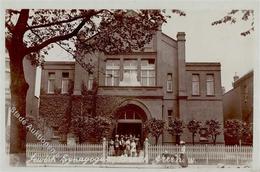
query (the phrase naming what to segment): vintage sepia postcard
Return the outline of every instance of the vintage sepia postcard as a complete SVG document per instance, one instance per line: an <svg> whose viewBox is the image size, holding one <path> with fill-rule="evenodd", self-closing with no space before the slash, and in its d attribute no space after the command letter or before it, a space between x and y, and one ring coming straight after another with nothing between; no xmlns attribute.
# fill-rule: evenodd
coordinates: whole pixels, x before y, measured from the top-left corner
<svg viewBox="0 0 260 172"><path fill-rule="evenodd" d="M259 22L259 1L234 3L221 1L198 2L190 1L185 3L164 1L156 2L140 1L140 5L135 1L128 1L122 6L120 1L103 2L68 1L62 2L57 0L50 5L50 1L28 1L24 3L16 1L3 1L4 30L2 44L4 76L2 82L5 87L5 95L2 101L5 102L4 128L6 169L12 170L12 167L28 167L33 170L37 167L67 168L106 169L162 170L169 169L179 171L205 170L222 171L238 170L243 171L260 170L259 161L260 141L256 135L260 121L256 116L259 111L256 106L259 96L256 86L256 78L259 74L259 49Z"/></svg>

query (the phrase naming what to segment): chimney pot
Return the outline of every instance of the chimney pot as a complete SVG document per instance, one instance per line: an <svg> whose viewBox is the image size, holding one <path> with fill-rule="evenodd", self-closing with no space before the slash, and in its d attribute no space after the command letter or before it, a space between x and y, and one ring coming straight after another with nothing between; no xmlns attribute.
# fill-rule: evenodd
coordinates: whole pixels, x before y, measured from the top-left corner
<svg viewBox="0 0 260 172"><path fill-rule="evenodd" d="M185 41L186 39L185 38L185 34L186 36L185 32L178 32L177 35L177 41Z"/></svg>

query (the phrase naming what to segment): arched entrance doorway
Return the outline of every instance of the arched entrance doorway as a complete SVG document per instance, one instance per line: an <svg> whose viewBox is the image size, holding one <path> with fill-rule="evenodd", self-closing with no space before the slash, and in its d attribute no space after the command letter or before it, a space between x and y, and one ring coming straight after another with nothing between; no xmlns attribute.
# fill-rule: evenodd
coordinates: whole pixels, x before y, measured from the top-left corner
<svg viewBox="0 0 260 172"><path fill-rule="evenodd" d="M114 134L122 135L127 136L131 135L136 137L140 139L141 143L144 141L143 128L143 123L147 120L147 116L144 110L138 106L133 104L127 104L127 105L120 107L117 111L115 116L116 122L116 126L114 132Z"/></svg>

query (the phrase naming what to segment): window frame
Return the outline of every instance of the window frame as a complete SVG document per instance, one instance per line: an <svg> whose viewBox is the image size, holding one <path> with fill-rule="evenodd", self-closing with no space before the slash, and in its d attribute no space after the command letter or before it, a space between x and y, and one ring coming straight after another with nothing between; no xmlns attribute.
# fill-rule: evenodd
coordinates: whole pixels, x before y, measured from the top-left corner
<svg viewBox="0 0 260 172"><path fill-rule="evenodd" d="M215 78L214 74L206 74L206 95L209 96L215 96ZM208 88L208 83L212 83L212 89L213 93L212 94L208 94L209 89ZM212 76L212 80L209 81L208 78L208 76Z"/></svg>
<svg viewBox="0 0 260 172"><path fill-rule="evenodd" d="M105 78L105 86L119 86L120 75L120 60L118 59L108 59L107 61L106 59L105 75L106 75ZM112 66L108 66L107 63L109 60L112 61L117 61L119 62L118 66L117 64L116 66L114 62ZM108 85L108 78L111 78L111 85ZM108 74L108 70L111 71L112 74ZM118 79L118 83L116 83L116 78ZM108 76L111 75L110 77Z"/></svg>
<svg viewBox="0 0 260 172"><path fill-rule="evenodd" d="M140 63L141 61L140 67L141 65L140 72L140 78L141 86L148 86L149 88L149 86L153 87L151 86L156 86L156 75L155 64L155 59L141 59ZM148 61L148 65L142 65L142 61L146 61L146 60ZM147 85L143 85L143 79L145 78L147 79L146 84ZM152 65L149 65L149 60L153 60L154 62ZM143 71L147 72L147 76L143 76L143 73L141 72L145 72ZM152 76L151 74L153 71L154 75Z"/></svg>
<svg viewBox="0 0 260 172"><path fill-rule="evenodd" d="M170 127L169 124L170 124L170 120L173 120L174 118L173 114L173 110L172 109L168 109L167 112L167 117L168 127Z"/></svg>
<svg viewBox="0 0 260 172"><path fill-rule="evenodd" d="M200 84L200 74L194 73L192 74L191 83L192 81L191 88L192 86L191 91L192 96L200 96L201 95ZM192 84L197 83L198 88L197 89L199 90L195 91L194 89L194 85ZM194 81L194 78L192 77L197 76L198 77L198 81ZM194 93L197 92L199 93Z"/></svg>
<svg viewBox="0 0 260 172"><path fill-rule="evenodd" d="M50 94L54 94L55 92L55 72L48 72L48 76L47 89L47 93ZM50 81L54 82L53 83L53 90L51 93L50 88ZM50 74L54 74L54 77L52 78L51 79Z"/></svg>
<svg viewBox="0 0 260 172"><path fill-rule="evenodd" d="M88 82L87 89L89 90L93 90L94 76L93 74L89 74L88 77Z"/></svg>
<svg viewBox="0 0 260 172"><path fill-rule="evenodd" d="M173 82L172 73L167 73L167 77L166 86L166 91L169 92L173 92ZM168 75L169 76L171 77L169 81ZM169 89L168 85L169 86L170 83L170 89Z"/></svg>
<svg viewBox="0 0 260 172"><path fill-rule="evenodd" d="M62 76L61 87L61 94L68 94L69 92L69 83L70 79L69 76L69 72L62 72ZM65 80L67 83L67 88L68 88L66 92L64 92L63 88L64 90L64 84ZM66 77L63 76L64 73L68 73L68 76Z"/></svg>

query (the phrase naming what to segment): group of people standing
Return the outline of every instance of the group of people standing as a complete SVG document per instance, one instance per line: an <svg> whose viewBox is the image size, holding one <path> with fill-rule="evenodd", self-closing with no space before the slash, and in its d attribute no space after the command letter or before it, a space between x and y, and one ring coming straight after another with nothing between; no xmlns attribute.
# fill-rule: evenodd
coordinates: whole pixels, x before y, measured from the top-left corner
<svg viewBox="0 0 260 172"><path fill-rule="evenodd" d="M115 135L115 139L110 139L109 144L109 155L112 156L120 156L131 157L135 157L139 155L140 149L141 147L140 142L140 138L130 134L129 136L127 135L120 135L120 138L119 135Z"/></svg>

